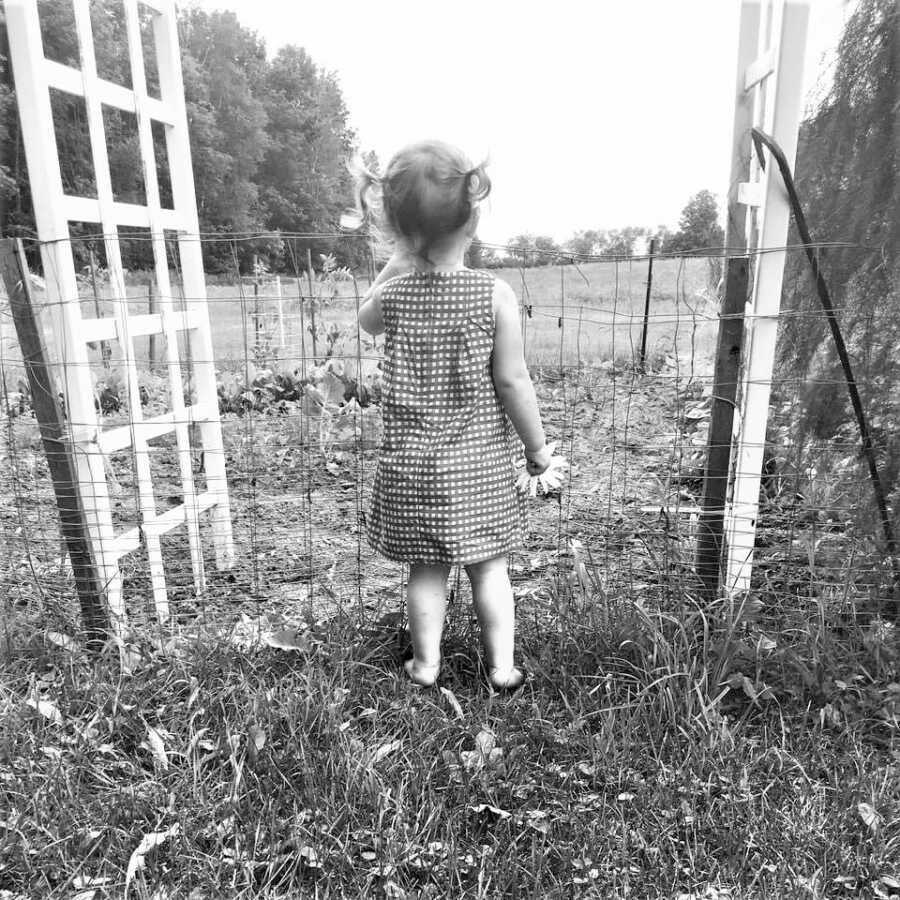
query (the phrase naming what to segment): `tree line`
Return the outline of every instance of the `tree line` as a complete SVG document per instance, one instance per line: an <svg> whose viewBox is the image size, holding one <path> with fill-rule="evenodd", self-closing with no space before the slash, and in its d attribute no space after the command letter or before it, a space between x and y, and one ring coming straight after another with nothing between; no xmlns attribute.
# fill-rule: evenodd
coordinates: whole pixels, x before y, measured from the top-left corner
<svg viewBox="0 0 900 900"><path fill-rule="evenodd" d="M619 229L590 229L578 230L568 239L560 243L549 236L526 233L515 235L504 248L476 241L471 252L472 264L490 268L511 265L538 266L570 262L594 258L621 258L648 252L651 242L656 253L703 255L719 251L723 246L724 234L719 222L719 211L715 196L708 190L702 190L690 198L681 214L678 228L674 233L663 224L653 228L629 226Z"/></svg>

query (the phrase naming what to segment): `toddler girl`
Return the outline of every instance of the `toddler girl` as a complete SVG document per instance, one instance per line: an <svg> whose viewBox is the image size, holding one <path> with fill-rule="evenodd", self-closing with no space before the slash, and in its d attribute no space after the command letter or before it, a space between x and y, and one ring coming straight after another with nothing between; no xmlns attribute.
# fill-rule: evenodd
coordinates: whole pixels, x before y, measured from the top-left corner
<svg viewBox="0 0 900 900"><path fill-rule="evenodd" d="M367 530L371 545L388 558L409 563L408 616L414 656L404 666L413 683L431 686L438 676L448 577L452 564L464 565L470 580L490 679L496 689L514 689L523 682L523 672L513 665L514 605L506 555L520 543L522 508L516 485L507 418L524 444L528 474L537 476L547 469L550 459L534 391L524 359L517 299L507 283L464 266L464 253L476 230L479 204L491 190L484 166L473 166L459 150L439 141L412 144L393 156L382 178L363 172L358 183L360 208L367 213L374 188L380 187L380 219L396 250L368 291L358 314L361 327L374 336L385 332L383 384L384 437L377 466Z"/></svg>

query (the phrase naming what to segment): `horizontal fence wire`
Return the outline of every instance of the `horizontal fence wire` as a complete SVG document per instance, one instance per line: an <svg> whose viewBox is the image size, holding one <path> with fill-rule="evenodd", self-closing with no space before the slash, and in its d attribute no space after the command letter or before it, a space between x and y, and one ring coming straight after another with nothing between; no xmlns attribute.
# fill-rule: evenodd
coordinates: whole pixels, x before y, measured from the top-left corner
<svg viewBox="0 0 900 900"><path fill-rule="evenodd" d="M648 256L568 261L557 253L550 264L496 268L522 302L522 337L547 432L571 463L561 489L528 501L525 546L510 559L515 593L537 612L574 602L612 603L624 596L658 605L675 592L699 596L694 560L712 401L722 259L712 254L654 257L649 312L644 317ZM172 613L178 621L292 609L317 615L334 608L380 614L401 608L404 570L370 550L363 526L381 434L382 340L360 332L355 318L372 273L355 274L332 257L318 257L308 272L303 238L330 239L335 250L359 243L359 235L283 235L287 249L270 267L247 272L249 248L261 235L202 235L202 242L231 245L230 269L208 279L207 292L236 559L231 569L217 570L207 521L199 515L207 582L197 594L185 527L162 536L163 560ZM838 368L831 361L825 317L799 276L787 279L768 430L765 440L752 589L773 611L838 597L842 602L882 595L891 585L870 484ZM0 590L15 603L45 602L49 608L73 609L74 585L8 304L0 301ZM877 337L859 317L848 325L864 402L868 406L893 508L897 419L885 389L900 377L893 353L876 354ZM101 433L131 423L130 399L117 340L90 342L87 359ZM165 336L134 337L143 420L163 416L172 410ZM116 535L142 524L133 446L108 452L104 466ZM45 298L41 278L31 279L40 307L78 302L83 320L112 317L117 311L102 259L92 260L78 277L79 297ZM154 314L169 299L177 317L191 302L181 287L177 246L172 242L169 263L173 297L161 299L149 271L126 272L128 315ZM184 501L174 433L147 441L156 514ZM126 608L132 620L154 622L147 554L140 549L120 559ZM195 359L181 330L177 350L185 406L196 401ZM197 426L190 426L192 472L198 492L205 490L206 455ZM97 235L73 238L73 253L82 260ZM63 358L55 368L61 384L77 364ZM855 308L847 301L838 315L849 320ZM867 248L839 245L840 253L863 253ZM824 265L835 245L818 246ZM789 263L804 249L789 246ZM639 358L646 327L646 356Z"/></svg>

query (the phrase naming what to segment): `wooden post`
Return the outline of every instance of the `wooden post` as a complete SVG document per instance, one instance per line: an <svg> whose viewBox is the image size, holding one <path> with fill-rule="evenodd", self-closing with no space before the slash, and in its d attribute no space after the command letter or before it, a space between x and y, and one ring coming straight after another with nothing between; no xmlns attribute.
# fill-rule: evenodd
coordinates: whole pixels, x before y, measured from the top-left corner
<svg viewBox="0 0 900 900"><path fill-rule="evenodd" d="M315 294L314 288L313 271L311 249L307 247L307 276L310 295L310 323L312 339L312 354L313 364L315 365L317 351Z"/></svg>
<svg viewBox="0 0 900 900"><path fill-rule="evenodd" d="M0 240L0 274L5 284L13 320L20 346L43 444L54 488L64 541L70 557L81 610L87 645L92 650L98 650L108 636L109 624L106 609L106 596L94 555L86 514L81 498L70 442L43 344L30 287L22 240Z"/></svg>
<svg viewBox="0 0 900 900"><path fill-rule="evenodd" d="M254 324L254 352L255 360L258 362L260 358L260 335L261 325L260 316L259 293L260 286L258 257L255 253L253 256L253 284L254 302L252 315Z"/></svg>
<svg viewBox="0 0 900 900"><path fill-rule="evenodd" d="M727 259L725 293L720 315L710 424L707 445L707 458L696 551L696 569L709 599L713 599L718 593L721 577L723 527L731 454L734 413L740 370L744 323L743 318L748 289L749 257L734 257Z"/></svg>
<svg viewBox="0 0 900 900"><path fill-rule="evenodd" d="M639 370L642 374L645 370L646 353L652 281L653 263L656 246L656 240L651 238L649 249L648 271L647 280L642 332L639 361Z"/></svg>

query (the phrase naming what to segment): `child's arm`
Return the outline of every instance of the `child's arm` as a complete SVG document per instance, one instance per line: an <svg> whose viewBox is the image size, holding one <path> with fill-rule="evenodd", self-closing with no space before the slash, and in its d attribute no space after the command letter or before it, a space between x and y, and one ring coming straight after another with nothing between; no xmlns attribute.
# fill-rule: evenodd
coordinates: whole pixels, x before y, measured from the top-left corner
<svg viewBox="0 0 900 900"><path fill-rule="evenodd" d="M412 259L406 251L397 250L380 272L364 296L364 301L359 309L358 318L360 326L371 335L375 336L385 331L381 309L381 288L385 282L392 278L409 272L413 269Z"/></svg>
<svg viewBox="0 0 900 900"><path fill-rule="evenodd" d="M548 468L551 454L547 448L534 388L524 360L524 350L520 334L520 324L517 298L509 285L496 279L493 300L495 326L492 367L493 382L504 409L524 446L528 472L532 475L540 474Z"/></svg>

